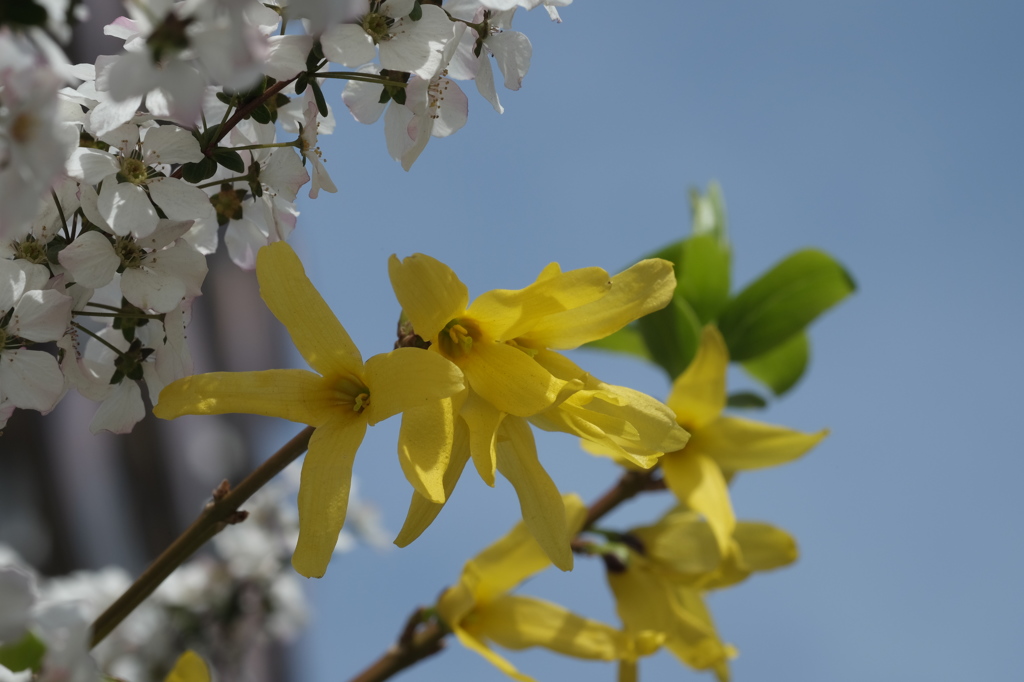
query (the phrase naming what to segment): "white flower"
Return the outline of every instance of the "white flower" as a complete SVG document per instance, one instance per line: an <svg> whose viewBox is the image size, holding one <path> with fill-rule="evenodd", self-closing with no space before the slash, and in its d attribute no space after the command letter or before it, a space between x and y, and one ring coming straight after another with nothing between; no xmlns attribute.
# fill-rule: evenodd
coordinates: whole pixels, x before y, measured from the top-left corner
<svg viewBox="0 0 1024 682"><path fill-rule="evenodd" d="M485 30L484 36L479 34L476 29L464 33L448 68L448 76L457 79L474 79L481 95L490 102L498 113L504 113L495 88L493 74L488 54L493 55L504 78L505 88L518 91L529 68L532 54L532 45L525 35L516 31L500 30L500 26L507 25L511 18L511 12L506 16L491 17L481 9L474 18L474 23L483 23Z"/></svg>
<svg viewBox="0 0 1024 682"><path fill-rule="evenodd" d="M57 94L63 80L31 40L0 26L0 150L0 239L32 219L39 198L48 192L51 184L61 173L65 160L77 143L77 132L73 125L61 121Z"/></svg>
<svg viewBox="0 0 1024 682"><path fill-rule="evenodd" d="M195 138L187 130L168 125L141 129L135 124L124 124L101 138L111 146L111 152L90 148L77 148L67 163L68 174L88 184L103 183L96 203L97 213L86 217L119 236L132 234L143 238L153 232L159 219L154 204L171 220L191 220L206 216L212 210L202 190L179 179L159 174L155 166L200 161L203 155Z"/></svg>
<svg viewBox="0 0 1024 682"><path fill-rule="evenodd" d="M167 313L178 307L181 301L199 296L207 271L206 259L180 238L192 227L192 221L158 220L156 228L146 237L121 236L111 237L95 230L81 235L61 251L57 258L79 283L94 289L100 288L112 281L116 272L121 271L120 283L122 294L131 303L144 311ZM206 194L199 191L207 206Z"/></svg>
<svg viewBox="0 0 1024 682"><path fill-rule="evenodd" d="M333 194L337 189L326 170L321 160L321 152L318 146L318 112L316 103L309 97L305 106L305 122L301 129L300 137L302 154L311 164L313 169L312 178L312 183L309 193L309 198L317 198L320 188Z"/></svg>
<svg viewBox="0 0 1024 682"><path fill-rule="evenodd" d="M53 356L45 352L24 349L27 342L46 342L60 339L71 320L71 299L58 291L44 288L49 281L49 273L45 266L33 264L22 260L0 260L0 405L7 403L19 408L36 410L45 413L53 409L65 392L64 378Z"/></svg>
<svg viewBox="0 0 1024 682"><path fill-rule="evenodd" d="M453 38L453 24L441 8L426 4L420 5L421 15L416 21L409 16L415 5L415 0L364 0L357 22L339 24L325 31L321 38L324 55L331 61L345 66L356 67L372 61L376 55L375 46L379 47L381 67L387 69L412 73L429 80L441 68L443 47Z"/></svg>

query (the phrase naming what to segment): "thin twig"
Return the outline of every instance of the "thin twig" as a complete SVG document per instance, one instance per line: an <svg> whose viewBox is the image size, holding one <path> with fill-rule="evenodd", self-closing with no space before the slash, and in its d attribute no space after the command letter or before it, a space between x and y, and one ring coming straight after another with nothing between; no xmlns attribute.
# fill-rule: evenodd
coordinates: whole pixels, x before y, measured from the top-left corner
<svg viewBox="0 0 1024 682"><path fill-rule="evenodd" d="M230 490L225 480L214 493L214 498L195 521L151 564L117 601L95 620L92 626L93 636L90 646L95 647L126 617L143 601L180 565L204 544L226 526L244 520L245 514L237 510L243 503L289 464L306 451L314 427L307 427L251 473L236 487Z"/></svg>

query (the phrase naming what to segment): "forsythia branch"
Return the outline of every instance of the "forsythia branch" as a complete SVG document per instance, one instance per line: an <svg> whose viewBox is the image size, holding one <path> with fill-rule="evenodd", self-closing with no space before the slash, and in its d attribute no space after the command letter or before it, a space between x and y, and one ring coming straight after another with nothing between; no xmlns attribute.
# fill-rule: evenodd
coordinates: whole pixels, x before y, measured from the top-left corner
<svg viewBox="0 0 1024 682"><path fill-rule="evenodd" d="M99 644L126 617L160 585L170 574L204 544L228 525L244 520L244 513L239 513L239 507L277 474L306 451L314 428L306 427L255 470L233 489L229 489L225 482L214 493L214 498L195 521L151 564L117 601L96 619L92 626L92 648Z"/></svg>

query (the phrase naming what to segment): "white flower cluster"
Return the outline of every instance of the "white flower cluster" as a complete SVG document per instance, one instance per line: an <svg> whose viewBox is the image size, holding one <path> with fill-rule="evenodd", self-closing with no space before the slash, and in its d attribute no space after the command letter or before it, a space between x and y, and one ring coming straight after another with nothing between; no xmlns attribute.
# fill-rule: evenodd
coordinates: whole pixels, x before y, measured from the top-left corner
<svg viewBox="0 0 1024 682"><path fill-rule="evenodd" d="M113 566L95 571L79 571L64 577L44 579L10 550L0 544L0 647L23 641L29 632L46 647L40 681L92 682L100 679L99 672L132 682L158 682L185 648L195 649L231 672L229 679L247 679L245 668L251 651L261 643L290 641L302 630L308 618L308 607L299 578L289 564L299 529L293 498L298 490L299 464L295 464L261 490L244 506L249 513L245 521L227 528L214 538L213 552L184 563L110 635L89 654L89 624L125 591L132 581L126 570ZM346 532L340 539L336 552L350 551L359 540L374 547L390 546L390 534L380 526L374 507L352 496L348 513L362 522L355 524L359 537ZM0 682L21 682L29 673L13 673L0 664Z"/></svg>
<svg viewBox="0 0 1024 682"><path fill-rule="evenodd" d="M50 411L70 387L101 404L90 429L126 433L146 413L138 381L144 381L154 405L164 384L192 373L191 360L184 336L192 300L199 295L207 270L205 258L219 247L220 235L233 262L251 270L259 247L287 238L297 224L296 195L309 182L309 197L337 190L321 161L317 137L334 129L334 119L321 87L332 78L348 79L342 98L356 120L371 124L383 116L387 150L408 171L431 138L451 135L466 124L469 102L455 80L475 80L480 93L500 113L491 56L507 88L517 90L529 68L532 49L526 35L509 29L516 9L544 5L553 20L570 0L452 0L445 5L429 0L162 0L135 0L104 32L125 41L122 54L98 57L95 64L69 65L51 36L66 40L68 0L24 3L0 16L0 77L0 429L16 408ZM333 72L331 64L356 70Z"/></svg>

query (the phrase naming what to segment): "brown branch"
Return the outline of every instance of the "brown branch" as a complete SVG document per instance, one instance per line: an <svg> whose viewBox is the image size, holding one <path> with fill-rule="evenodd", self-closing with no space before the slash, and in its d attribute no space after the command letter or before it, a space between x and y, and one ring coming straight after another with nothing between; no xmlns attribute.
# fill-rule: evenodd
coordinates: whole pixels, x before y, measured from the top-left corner
<svg viewBox="0 0 1024 682"><path fill-rule="evenodd" d="M439 621L433 620L423 623L425 609L419 608L410 617L397 643L391 647L376 661L356 676L351 678L350 682L380 682L387 679L408 667L442 650L445 645L444 638L450 633Z"/></svg>
<svg viewBox="0 0 1024 682"><path fill-rule="evenodd" d="M246 513L237 511L243 503L289 464L306 451L314 427L306 427L242 481L236 488L230 490L226 480L213 493L214 498L195 521L149 566L118 600L96 619L92 626L93 636L90 646L95 647L126 617L140 604L179 566L204 544L226 526L244 520Z"/></svg>

